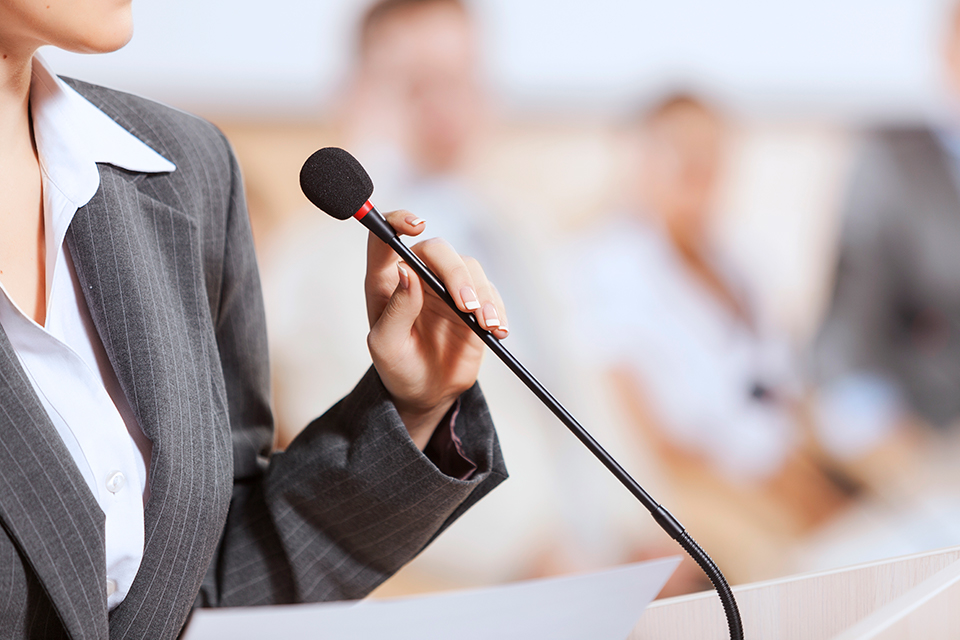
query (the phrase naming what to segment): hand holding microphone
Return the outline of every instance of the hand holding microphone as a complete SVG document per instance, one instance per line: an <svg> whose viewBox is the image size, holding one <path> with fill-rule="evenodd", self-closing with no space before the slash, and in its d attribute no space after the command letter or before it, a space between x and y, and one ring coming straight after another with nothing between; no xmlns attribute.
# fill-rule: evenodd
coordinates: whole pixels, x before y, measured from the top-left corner
<svg viewBox="0 0 960 640"><path fill-rule="evenodd" d="M453 402L475 382L485 350L480 340L454 311L471 315L476 325L500 338L507 336L506 313L499 295L475 260L459 256L449 244L436 238L419 243L400 256L406 261L399 263L393 245L372 237L368 244L365 292L370 329L368 344L375 368L392 398L415 444L422 449ZM368 204L373 187L369 177L352 156L340 149L326 148L311 156L301 172L301 186L310 201L334 217L342 219L352 216ZM398 235L417 236L425 229L423 222L407 211L391 212L383 218L370 204L364 217L366 226L374 225L378 234L399 243ZM439 278L454 304L454 310L431 289L424 291L422 280L416 276L423 264Z"/></svg>

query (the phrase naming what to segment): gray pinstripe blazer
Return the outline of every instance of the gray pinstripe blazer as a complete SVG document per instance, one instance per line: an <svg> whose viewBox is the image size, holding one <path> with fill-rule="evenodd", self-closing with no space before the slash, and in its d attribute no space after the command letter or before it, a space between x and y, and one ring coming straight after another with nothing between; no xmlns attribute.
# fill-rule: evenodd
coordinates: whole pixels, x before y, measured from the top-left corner
<svg viewBox="0 0 960 640"><path fill-rule="evenodd" d="M443 475L411 442L377 375L370 371L351 394L311 424L286 452L270 455L272 435L266 341L258 275L238 168L224 137L211 125L187 114L132 96L73 81L72 85L115 120L179 167L174 173L147 175L100 165L101 188L90 203L77 212L66 239L92 317L112 365L146 435L152 439L151 496L145 510L145 548L141 567L125 602L107 615L103 515L27 380L5 335L0 331L0 631L3 638L176 638L194 606L224 606L360 598L410 559L458 515L507 476L485 404L477 387L465 394L456 427L479 470L469 482Z"/></svg>

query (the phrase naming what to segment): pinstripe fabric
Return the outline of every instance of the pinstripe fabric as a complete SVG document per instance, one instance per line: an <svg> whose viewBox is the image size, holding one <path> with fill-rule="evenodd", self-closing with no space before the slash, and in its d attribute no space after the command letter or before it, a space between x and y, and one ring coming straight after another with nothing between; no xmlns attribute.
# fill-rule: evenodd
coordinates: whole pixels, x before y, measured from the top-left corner
<svg viewBox="0 0 960 640"><path fill-rule="evenodd" d="M506 473L483 397L475 387L464 396L456 427L479 471L468 483L445 476L414 447L376 374L371 370L348 397L310 425L284 454L269 455L272 436L265 328L258 276L238 169L224 138L209 123L142 99L73 81L75 89L179 167L174 173L145 175L101 165L101 190L76 216L66 238L90 312L111 363L143 429L154 444L150 476L151 497L145 511L146 540L142 564L126 600L106 617L103 516L26 380L4 335L0 336L0 632L8 637L175 638L193 606L244 605L361 597L407 561L465 509L505 478Z"/></svg>
<svg viewBox="0 0 960 640"><path fill-rule="evenodd" d="M0 534L0 631L4 637L56 637L64 631L74 638L107 638L103 514L21 369L11 345L4 334L0 338L0 517L5 535Z"/></svg>

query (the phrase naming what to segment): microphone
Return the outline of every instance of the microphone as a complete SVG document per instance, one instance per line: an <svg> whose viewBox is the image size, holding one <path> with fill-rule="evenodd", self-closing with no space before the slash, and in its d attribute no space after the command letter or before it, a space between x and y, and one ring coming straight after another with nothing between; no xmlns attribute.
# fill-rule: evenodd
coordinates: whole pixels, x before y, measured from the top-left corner
<svg viewBox="0 0 960 640"><path fill-rule="evenodd" d="M306 160L300 171L300 183L302 191L315 206L337 219L342 220L354 217L382 240L391 245L397 234L369 200L374 188L372 181L362 165L348 152L340 148L328 147L317 151Z"/></svg>
<svg viewBox="0 0 960 640"><path fill-rule="evenodd" d="M717 590L727 618L731 639L743 640L742 624L736 601L725 578L712 560L669 512L655 501L629 474L501 343L492 333L482 328L474 315L462 312L437 276L401 241L396 233L370 201L374 189L372 181L362 165L348 152L340 148L328 147L317 151L306 160L300 171L300 185L305 196L317 207L333 217L342 220L354 217L395 251L415 272L474 332L494 353L554 414L647 509L660 527L683 547L703 570Z"/></svg>

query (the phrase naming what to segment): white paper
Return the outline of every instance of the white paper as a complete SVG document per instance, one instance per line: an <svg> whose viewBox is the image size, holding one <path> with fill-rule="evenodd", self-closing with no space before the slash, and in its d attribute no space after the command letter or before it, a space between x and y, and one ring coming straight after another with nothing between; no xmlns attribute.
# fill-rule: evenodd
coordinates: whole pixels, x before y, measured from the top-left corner
<svg viewBox="0 0 960 640"><path fill-rule="evenodd" d="M332 640L372 639L377 640L531 640L625 640L648 605L659 592L679 563L679 556L624 566L602 572L523 582L493 588L448 592L431 596L363 601L356 603L331 603L224 609L200 609L195 612L183 640L208 640L226 638L237 640L273 638Z"/></svg>

